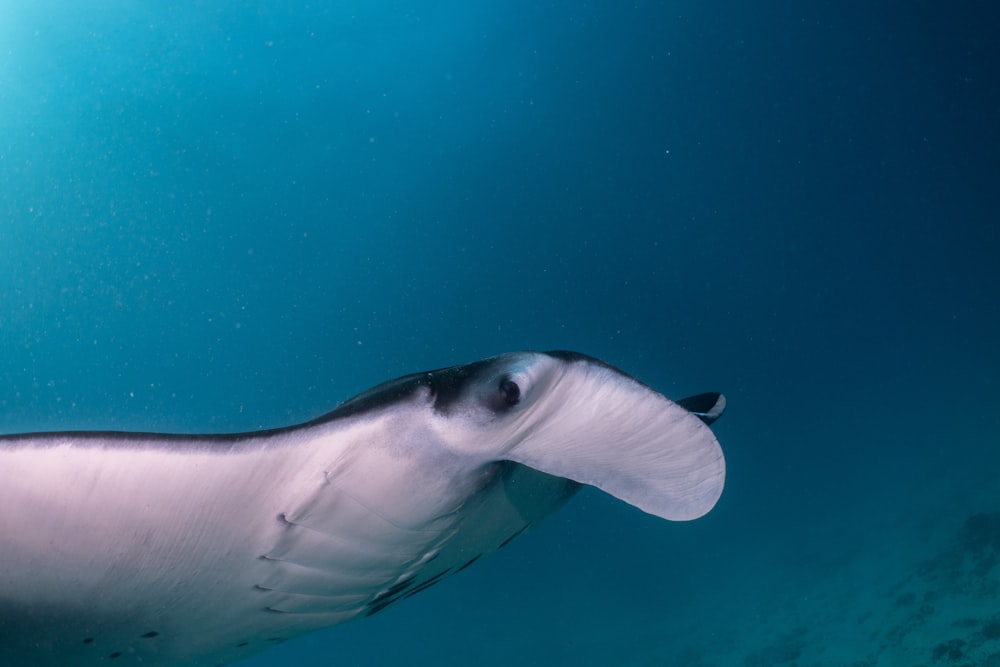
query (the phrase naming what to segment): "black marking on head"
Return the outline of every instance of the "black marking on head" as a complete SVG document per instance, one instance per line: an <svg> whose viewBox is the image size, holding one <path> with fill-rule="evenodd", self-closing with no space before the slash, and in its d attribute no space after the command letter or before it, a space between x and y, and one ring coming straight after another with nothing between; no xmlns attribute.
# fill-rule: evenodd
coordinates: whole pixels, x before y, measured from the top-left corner
<svg viewBox="0 0 1000 667"><path fill-rule="evenodd" d="M118 658L122 655L120 651L115 651L108 655L109 659L114 659Z"/></svg>
<svg viewBox="0 0 1000 667"><path fill-rule="evenodd" d="M435 411L445 414L448 414L464 394L463 389L468 385L468 381L482 370L490 366L494 361L489 359L440 370L427 374L429 383L433 393Z"/></svg>
<svg viewBox="0 0 1000 667"><path fill-rule="evenodd" d="M499 359L492 358L476 362L441 370L428 374L429 386L432 390L435 411L447 415L453 411L455 405L461 402L463 398L471 398L470 384L489 379L491 369L498 370ZM505 412L520 403L522 398L522 388L512 377L505 375L495 381L492 391L481 396L486 406L495 413Z"/></svg>
<svg viewBox="0 0 1000 667"><path fill-rule="evenodd" d="M253 589L262 592L269 592L273 591L273 589L257 584L253 585Z"/></svg>
<svg viewBox="0 0 1000 667"><path fill-rule="evenodd" d="M87 637L83 639L83 643L86 644L91 644L96 640L92 637Z"/></svg>
<svg viewBox="0 0 1000 667"><path fill-rule="evenodd" d="M284 637L271 637L266 640L274 644L279 644L284 642L288 639Z"/></svg>
<svg viewBox="0 0 1000 667"><path fill-rule="evenodd" d="M469 379L496 362L492 358L472 363L407 375L378 385L344 402L334 410L309 423L319 423L350 416L389 406L409 398L422 388L429 390L435 410L446 414L460 399Z"/></svg>
<svg viewBox="0 0 1000 667"><path fill-rule="evenodd" d="M477 560L481 558L482 554L478 554L457 569L456 572L457 573L467 568L477 561Z"/></svg>
<svg viewBox="0 0 1000 667"><path fill-rule="evenodd" d="M513 534L503 541L498 547L498 549L502 548L506 546L515 539L519 536L528 528L530 524L526 524L519 529Z"/></svg>
<svg viewBox="0 0 1000 667"><path fill-rule="evenodd" d="M149 631L140 636L143 638L152 638L157 637L160 633L157 631Z"/></svg>
<svg viewBox="0 0 1000 667"><path fill-rule="evenodd" d="M236 644L236 647L240 647L241 648L249 645L249 642L245 641L243 641L241 642Z"/></svg>

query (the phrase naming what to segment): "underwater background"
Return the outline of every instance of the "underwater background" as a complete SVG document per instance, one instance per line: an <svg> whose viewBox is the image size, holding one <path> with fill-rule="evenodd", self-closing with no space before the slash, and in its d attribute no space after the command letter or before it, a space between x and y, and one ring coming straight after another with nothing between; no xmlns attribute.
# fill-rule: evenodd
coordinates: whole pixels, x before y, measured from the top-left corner
<svg viewBox="0 0 1000 667"><path fill-rule="evenodd" d="M706 391L726 392L729 411L714 427L728 458L727 488L714 511L693 523L667 523L588 488L541 526L498 554L381 615L292 640L240 665L741 665L1000 665L1000 87L997 7L989 2L375 2L0 0L0 432L96 428L225 433L306 421L383 379L519 349L571 349L597 356L675 398Z"/></svg>

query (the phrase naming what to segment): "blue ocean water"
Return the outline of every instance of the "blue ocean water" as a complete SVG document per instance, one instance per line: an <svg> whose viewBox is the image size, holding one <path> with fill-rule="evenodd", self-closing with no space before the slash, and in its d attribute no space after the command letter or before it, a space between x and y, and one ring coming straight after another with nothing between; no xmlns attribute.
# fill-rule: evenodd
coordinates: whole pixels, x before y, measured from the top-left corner
<svg viewBox="0 0 1000 667"><path fill-rule="evenodd" d="M247 430L303 422L383 379L518 349L573 349L603 358L674 398L714 389L728 394L729 412L715 427L728 459L727 489L713 513L693 523L668 524L588 488L549 521L493 557L381 615L297 639L246 661L244 665L772 665L1000 664L1000 262L998 15L991 3L639 3L191 2L3 0L0 38L0 430L129 429L194 432Z"/></svg>

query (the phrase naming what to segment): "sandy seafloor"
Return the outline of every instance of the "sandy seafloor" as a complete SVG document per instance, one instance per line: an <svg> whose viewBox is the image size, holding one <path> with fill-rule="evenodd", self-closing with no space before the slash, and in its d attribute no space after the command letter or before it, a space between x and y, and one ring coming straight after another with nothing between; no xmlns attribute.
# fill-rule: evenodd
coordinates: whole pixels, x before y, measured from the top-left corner
<svg viewBox="0 0 1000 667"><path fill-rule="evenodd" d="M726 490L710 514L691 523L666 523L590 489L500 553L378 615L286 642L241 663L246 667L624 665L696 667L988 667L1000 665L1000 115L998 10L992 2L472 2L221 0L181 3L110 0L0 0L0 433L75 429L232 432L302 423L382 380L518 349L576 349L618 366L671 397L721 390L730 399L727 414L714 426L728 461Z"/></svg>

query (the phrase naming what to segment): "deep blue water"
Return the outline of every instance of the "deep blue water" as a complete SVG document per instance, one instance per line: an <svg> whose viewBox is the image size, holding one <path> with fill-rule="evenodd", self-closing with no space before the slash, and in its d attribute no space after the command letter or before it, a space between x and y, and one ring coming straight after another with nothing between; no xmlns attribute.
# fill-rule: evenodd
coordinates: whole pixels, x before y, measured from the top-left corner
<svg viewBox="0 0 1000 667"><path fill-rule="evenodd" d="M715 389L727 393L730 409L716 427L730 466L726 492L713 513L691 524L669 524L589 489L541 527L490 559L384 614L287 643L244 664L356 665L729 664L893 664L885 635L896 593L871 589L880 565L906 579L905 563L945 553L971 513L1000 511L1000 162L997 12L990 3L669 3L161 2L2 0L0 55L0 432L90 428L202 432L255 429L303 421L383 379L518 349L574 349L605 359L674 397ZM951 627L972 648L974 630L1000 614L987 596L974 604L940 584L926 627ZM903 640L913 665L934 658L912 635ZM981 633L977 656L1000 655L1000 643ZM847 602L818 593L830 582L857 595ZM979 583L1000 581L1000 568L987 569Z"/></svg>

